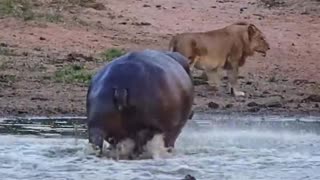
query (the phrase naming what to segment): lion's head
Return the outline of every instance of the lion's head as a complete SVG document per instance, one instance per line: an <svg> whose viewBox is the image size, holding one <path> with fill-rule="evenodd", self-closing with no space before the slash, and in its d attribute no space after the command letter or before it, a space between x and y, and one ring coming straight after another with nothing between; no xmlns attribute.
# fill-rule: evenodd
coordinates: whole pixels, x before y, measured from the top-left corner
<svg viewBox="0 0 320 180"><path fill-rule="evenodd" d="M249 24L248 29L248 37L250 42L249 44L250 48L253 52L257 52L263 54L261 55L266 56L267 51L270 49L270 46L266 39L264 35L255 25L251 24Z"/></svg>

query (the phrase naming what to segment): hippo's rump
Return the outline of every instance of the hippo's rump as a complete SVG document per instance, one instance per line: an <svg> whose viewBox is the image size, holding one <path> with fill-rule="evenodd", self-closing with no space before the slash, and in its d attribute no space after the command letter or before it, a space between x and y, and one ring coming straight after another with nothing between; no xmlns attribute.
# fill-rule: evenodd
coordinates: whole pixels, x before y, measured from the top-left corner
<svg viewBox="0 0 320 180"><path fill-rule="evenodd" d="M152 118L163 118L176 119L176 122L172 121L168 122L174 124L179 123L180 118L186 113L182 113L183 103L189 103L184 100L191 101L193 100L187 97L193 97L191 94L193 86L187 71L183 66L184 57L180 57L176 55L170 56L168 54L150 50L145 50L143 51L129 53L109 63L109 64L96 74L92 81L88 96L89 101L101 102L104 104L94 104L100 107L98 108L106 107L108 111L115 111L116 107L114 103L114 91L117 90L121 91L126 89L128 100L127 104L133 114L130 114L131 121L135 123L139 122L146 123L150 123L150 126L167 126L163 124L158 124L159 121L145 120ZM178 58L178 61L173 58Z"/></svg>

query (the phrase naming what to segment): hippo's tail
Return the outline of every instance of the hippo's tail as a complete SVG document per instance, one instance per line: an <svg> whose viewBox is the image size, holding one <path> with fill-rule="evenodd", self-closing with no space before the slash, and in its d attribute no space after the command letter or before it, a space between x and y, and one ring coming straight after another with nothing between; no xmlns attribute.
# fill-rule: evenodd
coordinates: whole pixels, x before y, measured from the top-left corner
<svg viewBox="0 0 320 180"><path fill-rule="evenodd" d="M115 105L119 111L121 111L125 108L128 107L129 103L128 96L128 89L124 88L114 88L114 89L113 93L114 91L113 97Z"/></svg>

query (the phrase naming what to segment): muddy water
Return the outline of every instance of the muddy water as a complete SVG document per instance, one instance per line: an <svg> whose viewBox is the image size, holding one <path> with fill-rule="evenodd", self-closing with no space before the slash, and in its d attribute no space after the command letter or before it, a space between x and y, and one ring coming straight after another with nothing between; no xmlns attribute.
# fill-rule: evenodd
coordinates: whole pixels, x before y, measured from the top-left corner
<svg viewBox="0 0 320 180"><path fill-rule="evenodd" d="M224 117L214 118L222 121L215 121L207 116L195 116L194 120L189 122L177 142L176 154L168 159L153 160L121 161L117 162L111 160L98 158L91 154L85 139L79 139L72 137L16 135L0 135L0 174L1 180L16 180L21 179L44 180L78 180L83 179L106 180L161 179L166 180L181 179L189 173L198 179L209 180L220 180L224 179L241 180L292 180L309 179L316 180L320 179L320 124L314 119L310 122L299 121L287 119L285 123L280 121L280 118L276 117L272 121L266 117L262 120L252 117ZM305 121L311 120L306 117Z"/></svg>

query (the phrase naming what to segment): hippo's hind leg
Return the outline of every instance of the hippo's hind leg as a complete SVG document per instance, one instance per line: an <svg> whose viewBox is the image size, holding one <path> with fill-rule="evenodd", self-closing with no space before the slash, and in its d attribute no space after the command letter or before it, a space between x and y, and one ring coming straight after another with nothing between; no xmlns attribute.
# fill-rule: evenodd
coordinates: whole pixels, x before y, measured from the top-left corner
<svg viewBox="0 0 320 180"><path fill-rule="evenodd" d="M142 153L143 155L144 149L144 145L145 147L146 143L152 139L154 135L154 131L149 129L142 129L137 132L134 137L135 147L134 146L133 152L131 156L132 159L138 158Z"/></svg>
<svg viewBox="0 0 320 180"><path fill-rule="evenodd" d="M154 158L163 157L167 156L168 153L165 141L165 133L159 130L150 128L145 128L147 129L140 130L137 134L135 142L136 142L136 146L134 152L134 157L143 158Z"/></svg>

